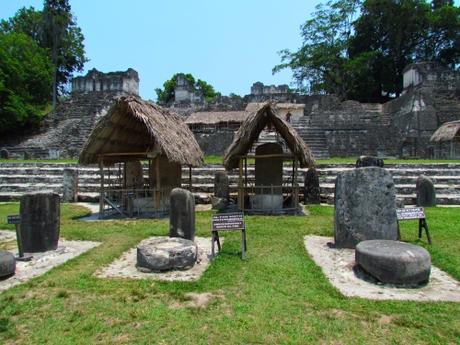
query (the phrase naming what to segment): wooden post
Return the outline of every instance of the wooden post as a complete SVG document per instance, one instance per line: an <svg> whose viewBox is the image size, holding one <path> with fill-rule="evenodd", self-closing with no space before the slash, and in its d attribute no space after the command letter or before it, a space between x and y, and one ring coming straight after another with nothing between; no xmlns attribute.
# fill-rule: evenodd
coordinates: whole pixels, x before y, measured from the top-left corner
<svg viewBox="0 0 460 345"><path fill-rule="evenodd" d="M297 171L298 173L297 166L297 161L296 157L294 157L293 164L293 183L294 193L293 197L294 201L294 206L297 210L299 203L299 194L297 178Z"/></svg>
<svg viewBox="0 0 460 345"><path fill-rule="evenodd" d="M247 193L247 189L248 183L247 178L248 180L247 165L247 155L244 159L244 170L245 180L244 185L245 187L243 197L245 200Z"/></svg>
<svg viewBox="0 0 460 345"><path fill-rule="evenodd" d="M100 156L99 159L100 179L100 188L99 207L99 218L100 220L103 216L104 208L104 177L103 160L103 156Z"/></svg>
<svg viewBox="0 0 460 345"><path fill-rule="evenodd" d="M244 209L244 196L243 177L243 161L241 157L239 159L239 171L238 190L238 201L239 209L243 211Z"/></svg>
<svg viewBox="0 0 460 345"><path fill-rule="evenodd" d="M189 189L191 193L192 191L192 167L193 166L189 165Z"/></svg>
<svg viewBox="0 0 460 345"><path fill-rule="evenodd" d="M160 209L161 203L161 185L160 166L160 156L157 156L155 160L155 172L156 176L155 197L155 208Z"/></svg>

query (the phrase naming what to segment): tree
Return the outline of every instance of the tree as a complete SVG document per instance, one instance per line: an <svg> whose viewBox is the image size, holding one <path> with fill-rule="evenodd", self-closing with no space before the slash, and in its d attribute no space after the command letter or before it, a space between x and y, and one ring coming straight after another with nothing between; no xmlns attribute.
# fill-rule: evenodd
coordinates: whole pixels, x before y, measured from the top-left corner
<svg viewBox="0 0 460 345"><path fill-rule="evenodd" d="M0 133L4 133L11 130L20 128L28 125L37 123L40 119L44 109L48 102L51 86L53 68L46 51L37 45L35 41L26 34L25 33L0 33L0 74Z"/></svg>
<svg viewBox="0 0 460 345"><path fill-rule="evenodd" d="M51 51L51 59L55 69L53 83L53 110L55 109L58 87L62 87L69 82L74 71L82 71L85 61L83 42L84 38L79 27L77 27L72 15L70 5L67 0L45 0L43 11L43 44Z"/></svg>
<svg viewBox="0 0 460 345"><path fill-rule="evenodd" d="M383 102L402 93L402 78L404 67L413 62L430 60L455 67L460 63L460 10L449 0L434 1L430 4L424 0L367 0L363 1L335 0L319 6L311 19L302 26L303 45L297 52L281 51L282 63L273 69L274 73L284 68L292 68L294 78L301 89L316 93L335 93L343 99L352 99L368 102Z"/></svg>
<svg viewBox="0 0 460 345"><path fill-rule="evenodd" d="M346 61L348 56L348 42L352 29L352 24L360 4L360 0L334 0L317 6L311 18L304 23L301 28L301 35L303 39L302 47L297 51L282 50L280 54L282 63L274 67L273 74L285 68L292 69L294 78L298 85L298 90L314 93L335 93L344 97L343 82L344 74L343 65Z"/></svg>
<svg viewBox="0 0 460 345"><path fill-rule="evenodd" d="M175 90L178 75L184 75L186 79L192 90L201 94L202 94L207 102L210 102L221 93L216 92L213 86L204 81L200 79L196 80L195 79L192 74L175 73L171 78L164 82L163 89L159 88L155 89L157 96L157 102L160 104L167 104L174 100L174 88Z"/></svg>
<svg viewBox="0 0 460 345"><path fill-rule="evenodd" d="M7 33L15 32L18 33L23 33L29 36L41 47L47 50L49 58L55 67L54 90L56 94L61 94L65 92L65 87L69 82L74 72L82 70L86 61L84 46L84 38L80 28L76 24L75 20L72 15L70 6L67 0L45 0L43 11L38 11L33 8L23 8L18 11L15 16L7 20L0 22L0 32Z"/></svg>

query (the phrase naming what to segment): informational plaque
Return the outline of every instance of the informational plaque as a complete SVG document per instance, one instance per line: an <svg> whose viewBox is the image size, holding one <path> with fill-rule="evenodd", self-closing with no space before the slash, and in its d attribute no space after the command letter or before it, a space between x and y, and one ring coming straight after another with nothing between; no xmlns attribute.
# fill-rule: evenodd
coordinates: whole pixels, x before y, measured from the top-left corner
<svg viewBox="0 0 460 345"><path fill-rule="evenodd" d="M238 212L236 213L231 213L217 214L212 216L212 231L238 230L245 229L244 218L243 213Z"/></svg>
<svg viewBox="0 0 460 345"><path fill-rule="evenodd" d="M400 208L396 209L397 215L398 220L402 220L421 219L425 219L425 215L423 207L416 207L412 208Z"/></svg>
<svg viewBox="0 0 460 345"><path fill-rule="evenodd" d="M20 215L8 215L7 218L7 224L20 224Z"/></svg>

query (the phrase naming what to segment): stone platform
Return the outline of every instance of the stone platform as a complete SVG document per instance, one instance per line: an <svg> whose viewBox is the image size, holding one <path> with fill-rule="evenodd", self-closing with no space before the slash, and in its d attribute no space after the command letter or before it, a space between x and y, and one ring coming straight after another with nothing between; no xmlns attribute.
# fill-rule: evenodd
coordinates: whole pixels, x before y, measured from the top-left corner
<svg viewBox="0 0 460 345"><path fill-rule="evenodd" d="M195 237L195 242L198 248L197 261L193 267L187 270L175 270L157 273L155 272L144 273L137 270L136 265L137 247L132 248L125 252L117 259L107 266L96 271L94 275L99 278L113 278L136 279L149 279L165 281L195 281L199 279L205 271L209 265L211 260L211 239L209 238ZM148 239L163 238L169 238L165 236L155 236ZM221 243L223 243L223 238L221 238Z"/></svg>
<svg viewBox="0 0 460 345"><path fill-rule="evenodd" d="M357 297L375 300L401 300L424 301L441 301L460 302L460 283L446 273L434 266L431 267L431 274L429 283L422 287L418 288L402 288L389 284L376 284L360 278L355 272L355 250L351 249L341 249L331 248L328 243L333 243L333 237L327 237L310 235L304 237L304 244L308 253L313 260L321 269L331 284L345 296L350 297Z"/></svg>
<svg viewBox="0 0 460 345"><path fill-rule="evenodd" d="M20 284L45 273L55 267L65 262L78 256L91 249L101 244L99 242L83 241L69 241L61 239L56 250L39 253L32 253L33 257L31 261L26 262L18 261L16 263L16 270L15 275L6 279L0 279L0 291L6 290L16 285ZM0 230L0 238L6 239L10 239L15 236L13 232ZM17 248L12 248L8 250L14 254L17 254Z"/></svg>

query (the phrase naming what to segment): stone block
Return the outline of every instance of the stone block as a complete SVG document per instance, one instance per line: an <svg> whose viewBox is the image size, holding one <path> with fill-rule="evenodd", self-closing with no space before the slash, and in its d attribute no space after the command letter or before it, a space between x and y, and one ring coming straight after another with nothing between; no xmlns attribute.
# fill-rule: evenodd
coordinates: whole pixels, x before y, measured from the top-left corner
<svg viewBox="0 0 460 345"><path fill-rule="evenodd" d="M373 156L361 156L357 159L356 164L356 168L363 167L374 166L379 167L383 167L384 165L384 160Z"/></svg>
<svg viewBox="0 0 460 345"><path fill-rule="evenodd" d="M38 192L36 193L25 194L21 197L20 206L20 214L21 218L20 227L23 251L27 253L40 252L57 249L60 230L60 199L59 194L51 192Z"/></svg>
<svg viewBox="0 0 460 345"><path fill-rule="evenodd" d="M436 194L434 185L431 179L424 175L420 175L417 179L416 184L416 193L417 205L423 207L428 206L436 206Z"/></svg>
<svg viewBox="0 0 460 345"><path fill-rule="evenodd" d="M78 201L78 170L73 168L65 168L63 172L63 191L62 202L67 202L69 203Z"/></svg>
<svg viewBox="0 0 460 345"><path fill-rule="evenodd" d="M179 188L175 188L171 191L170 198L170 228L169 237L178 237L194 241L195 236L195 202L193 194L187 190Z"/></svg>
<svg viewBox="0 0 460 345"><path fill-rule="evenodd" d="M138 270L145 272L151 271L156 272L177 269L185 269L193 267L197 259L197 245L192 241L180 238L153 238L142 241L137 247L137 266Z"/></svg>
<svg viewBox="0 0 460 345"><path fill-rule="evenodd" d="M0 251L0 278L7 277L13 275L14 275L16 267L16 261L14 256L12 253L5 251Z"/></svg>
<svg viewBox="0 0 460 345"><path fill-rule="evenodd" d="M339 173L336 180L335 191L334 237L336 246L344 248L355 248L356 244L364 240L379 239L398 240L398 228L396 212L394 183L391 174L383 168L375 167L365 167Z"/></svg>
<svg viewBox="0 0 460 345"><path fill-rule="evenodd" d="M223 198L228 199L229 197L229 183L228 174L224 171L219 171L215 173L214 178L214 196L218 198Z"/></svg>
<svg viewBox="0 0 460 345"><path fill-rule="evenodd" d="M10 158L10 154L8 150L6 148L2 148L0 151L0 158L3 159L8 159Z"/></svg>
<svg viewBox="0 0 460 345"><path fill-rule="evenodd" d="M358 265L366 272L381 282L390 284L414 286L428 282L430 276L431 266L431 257L427 250L419 246L414 245L397 241L383 240L370 240L361 242L356 246L355 259Z"/></svg>
<svg viewBox="0 0 460 345"><path fill-rule="evenodd" d="M320 193L319 176L317 170L313 167L307 170L304 177L304 204L320 204Z"/></svg>

